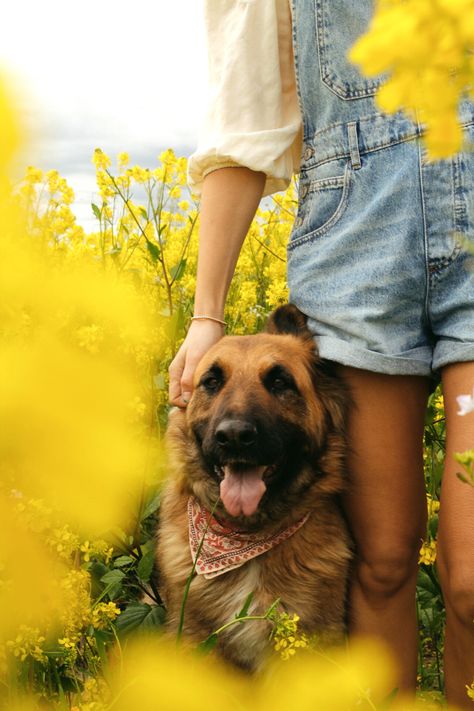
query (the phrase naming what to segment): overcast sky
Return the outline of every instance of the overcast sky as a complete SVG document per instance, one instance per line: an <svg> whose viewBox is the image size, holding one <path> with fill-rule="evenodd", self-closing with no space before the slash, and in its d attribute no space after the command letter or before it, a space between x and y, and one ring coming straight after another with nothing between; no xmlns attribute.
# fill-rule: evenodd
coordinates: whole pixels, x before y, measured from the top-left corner
<svg viewBox="0 0 474 711"><path fill-rule="evenodd" d="M60 0L16 0L3 3L0 30L0 67L13 73L19 94L20 110L35 139L24 160L46 169L56 168L69 179L78 196L82 212L90 202L90 193L93 188L93 168L90 162L93 149L98 146L112 156L121 151L129 152L133 163L154 167L158 152L170 146L181 154L188 154L195 146L204 102L206 82L206 57L202 15L203 0Z"/></svg>

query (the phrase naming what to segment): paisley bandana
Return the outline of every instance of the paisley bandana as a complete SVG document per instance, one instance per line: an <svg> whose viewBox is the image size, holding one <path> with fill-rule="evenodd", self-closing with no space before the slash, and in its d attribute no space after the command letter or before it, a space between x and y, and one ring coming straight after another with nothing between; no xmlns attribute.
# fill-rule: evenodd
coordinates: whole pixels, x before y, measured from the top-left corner
<svg viewBox="0 0 474 711"><path fill-rule="evenodd" d="M216 577L241 566L251 559L260 555L273 548L290 537L303 526L309 517L309 513L286 529L272 534L251 533L234 530L219 523L194 497L189 497L188 504L189 538L192 557L195 561L201 540L204 539L196 564L196 572L208 579Z"/></svg>

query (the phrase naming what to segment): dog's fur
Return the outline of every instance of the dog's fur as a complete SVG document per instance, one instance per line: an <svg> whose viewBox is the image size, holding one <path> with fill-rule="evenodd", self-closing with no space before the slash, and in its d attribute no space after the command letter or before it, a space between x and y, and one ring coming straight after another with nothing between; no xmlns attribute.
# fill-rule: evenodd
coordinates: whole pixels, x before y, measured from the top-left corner
<svg viewBox="0 0 474 711"><path fill-rule="evenodd" d="M215 515L221 523L230 521L241 530L273 532L287 527L310 512L308 520L297 532L271 550L211 580L199 575L193 580L186 606L184 633L199 642L236 615L250 592L254 592L250 613L261 614L279 597L282 609L299 615L301 631L341 636L344 629L347 575L351 554L350 541L337 498L345 486L346 421L349 398L345 388L328 363L320 361L302 314L290 304L274 311L264 334L224 337L203 357L196 372L194 393L186 410L173 410L167 434L173 475L163 494L158 541L158 567L171 630L177 630L184 587L192 566L188 536L187 499L192 494L210 511L219 496L219 467L229 462L273 465L265 492L253 514L230 516L220 501ZM269 622L258 622L233 625L219 637L218 649L223 656L242 668L253 670L260 666L268 646ZM253 424L258 437L244 452L228 451L216 442L216 428L230 418Z"/></svg>

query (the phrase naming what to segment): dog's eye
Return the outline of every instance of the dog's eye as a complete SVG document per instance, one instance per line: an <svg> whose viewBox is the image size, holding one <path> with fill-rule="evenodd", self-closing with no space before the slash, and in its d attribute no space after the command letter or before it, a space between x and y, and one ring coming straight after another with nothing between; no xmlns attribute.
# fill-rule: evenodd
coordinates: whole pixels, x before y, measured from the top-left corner
<svg viewBox="0 0 474 711"><path fill-rule="evenodd" d="M213 368L206 372L201 379L199 385L203 387L206 391L210 393L214 393L218 391L222 387L224 380L223 374L221 369L217 367L213 367Z"/></svg>
<svg viewBox="0 0 474 711"><path fill-rule="evenodd" d="M217 390L220 384L220 381L215 377L209 377L202 382L202 383L205 388L211 391Z"/></svg>
<svg viewBox="0 0 474 711"><path fill-rule="evenodd" d="M281 367L279 366L271 369L266 375L264 379L265 387L273 394L277 395L285 392L289 390L298 392L295 382L291 374Z"/></svg>

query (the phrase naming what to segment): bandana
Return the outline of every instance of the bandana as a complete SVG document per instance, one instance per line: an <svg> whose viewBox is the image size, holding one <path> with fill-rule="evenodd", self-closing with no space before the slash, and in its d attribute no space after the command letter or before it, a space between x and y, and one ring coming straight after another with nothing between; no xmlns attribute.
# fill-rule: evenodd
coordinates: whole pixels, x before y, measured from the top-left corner
<svg viewBox="0 0 474 711"><path fill-rule="evenodd" d="M266 552L286 540L302 527L309 517L309 512L301 519L287 528L271 534L252 533L237 531L218 522L194 497L189 497L188 504L189 538L192 557L195 561L201 540L204 539L195 567L196 572L208 579L216 577L243 565L249 560Z"/></svg>

